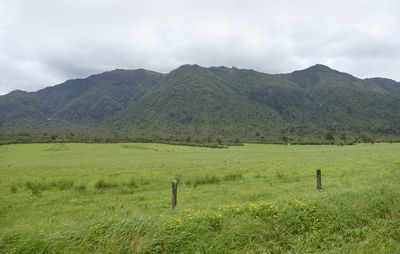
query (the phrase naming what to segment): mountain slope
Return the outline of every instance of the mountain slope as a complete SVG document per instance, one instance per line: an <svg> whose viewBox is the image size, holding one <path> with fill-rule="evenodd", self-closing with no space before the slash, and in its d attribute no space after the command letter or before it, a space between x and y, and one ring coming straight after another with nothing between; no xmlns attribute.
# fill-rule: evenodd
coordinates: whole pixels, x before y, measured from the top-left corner
<svg viewBox="0 0 400 254"><path fill-rule="evenodd" d="M55 116L56 119L64 119L68 121L83 124L95 124L101 122L104 118L117 112L123 108L123 105L101 90L93 89L82 96L74 100L59 112Z"/></svg>
<svg viewBox="0 0 400 254"><path fill-rule="evenodd" d="M34 124L35 125L44 121L53 113L53 108L46 103L42 101L37 98L31 93L16 90L4 96L0 96L0 130L4 128L15 128L15 127Z"/></svg>
<svg viewBox="0 0 400 254"><path fill-rule="evenodd" d="M317 65L304 70L294 72L288 75L289 79L303 87L310 94L312 101L312 106L308 112L309 114L306 118L307 122L312 122L321 127L327 129L339 131L344 130L351 130L356 132L367 131L377 133L393 134L397 132L400 116L400 102L397 96L390 93L376 84L359 79L348 74L339 72L322 65Z"/></svg>
<svg viewBox="0 0 400 254"><path fill-rule="evenodd" d="M75 125L80 128L85 125L94 126L98 126L104 118L111 115L120 110L131 101L138 99L163 78L164 74L154 72L141 69L135 70L117 70L112 71L90 76L85 79L78 79L70 80L58 85L42 89L36 92L30 93L20 91L16 91L4 96L0 96L0 119L4 128L46 128L50 129L59 126L59 122L66 122L73 130ZM11 118L16 120L11 122ZM50 119L52 121L44 121Z"/></svg>
<svg viewBox="0 0 400 254"><path fill-rule="evenodd" d="M368 78L370 79L365 79L365 80L373 83L383 89L390 93L400 95L400 82L397 82L393 80L384 78Z"/></svg>
<svg viewBox="0 0 400 254"><path fill-rule="evenodd" d="M254 132L262 130L271 130L275 124L284 124L278 113L268 107L262 107L248 101L242 96L234 91L229 84L206 68L186 65L171 72L164 81L159 84L137 101L132 103L112 120L113 127L124 128L130 130L144 132L148 134L189 135L215 136L222 135L227 136L237 134L244 135L248 132ZM125 125L121 124L120 118L126 121Z"/></svg>
<svg viewBox="0 0 400 254"><path fill-rule="evenodd" d="M337 71L322 65L316 65L306 69L286 74L267 74L251 70L221 67L204 68L197 65L184 65L167 74L163 74L146 70L116 70L91 76L85 79L69 80L62 84L46 88L33 93L18 91L0 97L0 131L26 129L54 129L61 125L72 131L82 128L101 128L105 130L129 132L135 135L154 135L167 136L171 135L218 136L253 138L257 136L272 136L277 137L283 134L321 136L327 129L338 133L344 131L358 133L364 132L382 135L400 135L400 83L392 80L380 78L360 79L349 74Z"/></svg>

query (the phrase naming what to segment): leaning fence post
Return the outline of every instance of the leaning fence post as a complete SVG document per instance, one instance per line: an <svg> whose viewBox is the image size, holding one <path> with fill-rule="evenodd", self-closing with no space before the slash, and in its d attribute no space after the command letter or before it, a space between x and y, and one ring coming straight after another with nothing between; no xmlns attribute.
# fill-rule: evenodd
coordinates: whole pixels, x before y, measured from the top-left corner
<svg viewBox="0 0 400 254"><path fill-rule="evenodd" d="M176 206L177 200L177 184L178 184L177 180L172 180L172 208L173 210Z"/></svg>
<svg viewBox="0 0 400 254"><path fill-rule="evenodd" d="M319 168L316 173L317 173L317 190L320 191L322 190L321 177L321 171Z"/></svg>

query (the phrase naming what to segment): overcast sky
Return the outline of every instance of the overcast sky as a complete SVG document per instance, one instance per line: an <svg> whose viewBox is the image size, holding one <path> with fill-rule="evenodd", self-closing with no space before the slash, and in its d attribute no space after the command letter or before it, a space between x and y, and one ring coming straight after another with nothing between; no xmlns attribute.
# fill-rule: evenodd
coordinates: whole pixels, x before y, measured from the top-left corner
<svg viewBox="0 0 400 254"><path fill-rule="evenodd" d="M253 69L268 73L283 73L305 68L320 63L362 78L379 76L400 80L400 0L338 0L334 1L304 0L217 1L163 0L157 1L105 0L0 0L0 95L16 89L34 91L44 87L57 84L72 78L83 78L93 74L117 68L144 68L166 73L183 64L190 63L205 66L223 66Z"/></svg>

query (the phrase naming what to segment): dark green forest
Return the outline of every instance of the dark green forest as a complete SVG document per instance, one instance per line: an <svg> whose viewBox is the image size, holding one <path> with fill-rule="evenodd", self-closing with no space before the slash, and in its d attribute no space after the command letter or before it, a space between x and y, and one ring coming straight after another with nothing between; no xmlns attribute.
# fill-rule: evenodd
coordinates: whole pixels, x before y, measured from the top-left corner
<svg viewBox="0 0 400 254"><path fill-rule="evenodd" d="M197 65L184 65L166 74L141 69L133 70L115 70L80 79L69 80L61 84L33 92L15 91L0 97L0 139L4 142L61 142L65 141L104 142L145 141L221 144L221 140L232 143L252 142L310 143L314 142L331 143L339 141L343 143L398 140L400 136L400 83L389 79L380 78L360 79L349 74L337 71L323 65L316 65L306 69L286 74L266 74L252 70L222 67L205 68ZM333 140L326 135L331 132Z"/></svg>

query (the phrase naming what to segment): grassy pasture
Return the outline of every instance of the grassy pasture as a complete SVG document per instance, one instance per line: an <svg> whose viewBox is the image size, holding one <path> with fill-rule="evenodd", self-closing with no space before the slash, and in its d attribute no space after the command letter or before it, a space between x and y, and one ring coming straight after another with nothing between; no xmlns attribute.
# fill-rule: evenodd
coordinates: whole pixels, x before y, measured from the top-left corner
<svg viewBox="0 0 400 254"><path fill-rule="evenodd" d="M296 146L247 144L243 146L216 149L158 144L131 143L127 144L32 144L0 146L0 252L7 253L85 253L89 252L122 253L136 252L149 253L201 252L208 253L281 253L291 252L362 253L366 252L393 253L400 252L400 144L386 144L343 146ZM171 179L179 179L178 204L175 210L170 210ZM315 170L322 169L322 192L316 191Z"/></svg>

